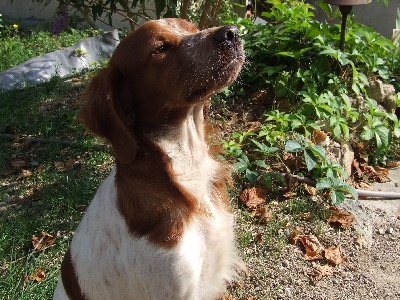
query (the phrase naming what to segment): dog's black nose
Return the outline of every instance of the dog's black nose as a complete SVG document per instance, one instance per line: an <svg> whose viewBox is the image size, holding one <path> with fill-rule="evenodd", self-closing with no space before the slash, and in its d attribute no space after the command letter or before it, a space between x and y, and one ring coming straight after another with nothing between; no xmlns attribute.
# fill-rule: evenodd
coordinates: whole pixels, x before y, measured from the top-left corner
<svg viewBox="0 0 400 300"><path fill-rule="evenodd" d="M232 26L223 26L215 32L214 36L214 40L219 43L228 42L234 43L238 41L239 39L238 31L236 27Z"/></svg>

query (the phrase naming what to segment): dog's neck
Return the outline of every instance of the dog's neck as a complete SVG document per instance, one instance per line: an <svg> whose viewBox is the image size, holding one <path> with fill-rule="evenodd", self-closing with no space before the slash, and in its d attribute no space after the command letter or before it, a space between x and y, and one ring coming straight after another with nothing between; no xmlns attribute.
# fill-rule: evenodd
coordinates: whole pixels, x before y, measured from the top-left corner
<svg viewBox="0 0 400 300"><path fill-rule="evenodd" d="M220 165L209 156L204 131L203 104L198 104L189 109L186 116L179 124L166 126L161 130L146 135L142 134L139 151L135 160L129 166L117 161L116 181L118 197L118 206L127 223L130 231L136 236L149 235L149 239L155 243L165 247L170 247L174 245L180 240L183 229L193 214L200 215L206 214L213 194L220 194L223 180L215 177ZM148 198L149 190L151 190L152 197ZM215 183L219 187L214 187Z"/></svg>
<svg viewBox="0 0 400 300"><path fill-rule="evenodd" d="M204 126L203 103L194 106L188 110L186 118L180 123L174 126L169 126L162 129L160 134L156 134L151 137L160 148L165 152L172 162L174 170L177 175L187 172L191 168L199 166L204 159L208 156L208 147L205 139Z"/></svg>

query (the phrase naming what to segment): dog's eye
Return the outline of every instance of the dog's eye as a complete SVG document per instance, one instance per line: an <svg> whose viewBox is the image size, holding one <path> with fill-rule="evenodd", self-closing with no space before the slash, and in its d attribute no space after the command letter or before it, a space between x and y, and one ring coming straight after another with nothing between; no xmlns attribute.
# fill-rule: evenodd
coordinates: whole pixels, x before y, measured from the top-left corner
<svg viewBox="0 0 400 300"><path fill-rule="evenodd" d="M154 50L153 54L159 54L164 53L171 49L172 47L172 45L168 43L163 43Z"/></svg>

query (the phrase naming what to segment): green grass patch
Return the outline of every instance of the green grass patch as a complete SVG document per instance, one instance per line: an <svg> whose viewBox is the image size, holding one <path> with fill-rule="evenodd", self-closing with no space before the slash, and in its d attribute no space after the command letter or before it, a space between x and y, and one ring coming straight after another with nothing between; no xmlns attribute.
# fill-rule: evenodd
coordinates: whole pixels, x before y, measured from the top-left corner
<svg viewBox="0 0 400 300"><path fill-rule="evenodd" d="M90 30L81 30L69 29L60 33L59 35L54 35L49 32L45 32L36 30L32 31L25 29L15 28L11 25L7 25L0 29L0 72L2 72L32 58L57 50L70 46L85 38L92 36L99 33L98 31Z"/></svg>
<svg viewBox="0 0 400 300"><path fill-rule="evenodd" d="M97 146L103 142L84 134L85 129L73 118L80 107L79 99L87 81L87 75L66 82L56 77L50 83L20 91L9 92L0 94L0 149L0 229L0 299L51 299L56 283L60 264L71 238L99 184L109 173L113 160L107 147ZM57 238L54 245L41 251L34 250L31 239L43 231ZM35 280L35 270L41 268L46 276L42 281Z"/></svg>

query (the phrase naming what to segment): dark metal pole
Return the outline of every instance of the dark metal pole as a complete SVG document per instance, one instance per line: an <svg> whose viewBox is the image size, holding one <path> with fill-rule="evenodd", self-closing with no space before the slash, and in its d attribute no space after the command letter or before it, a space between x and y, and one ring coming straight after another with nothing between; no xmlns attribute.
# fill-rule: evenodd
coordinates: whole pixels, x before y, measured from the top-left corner
<svg viewBox="0 0 400 300"><path fill-rule="evenodd" d="M341 30L340 43L339 47L341 51L344 51L345 42L346 32L346 27L348 14L351 12L352 8L352 6L350 5L339 5L339 9L342 15Z"/></svg>

